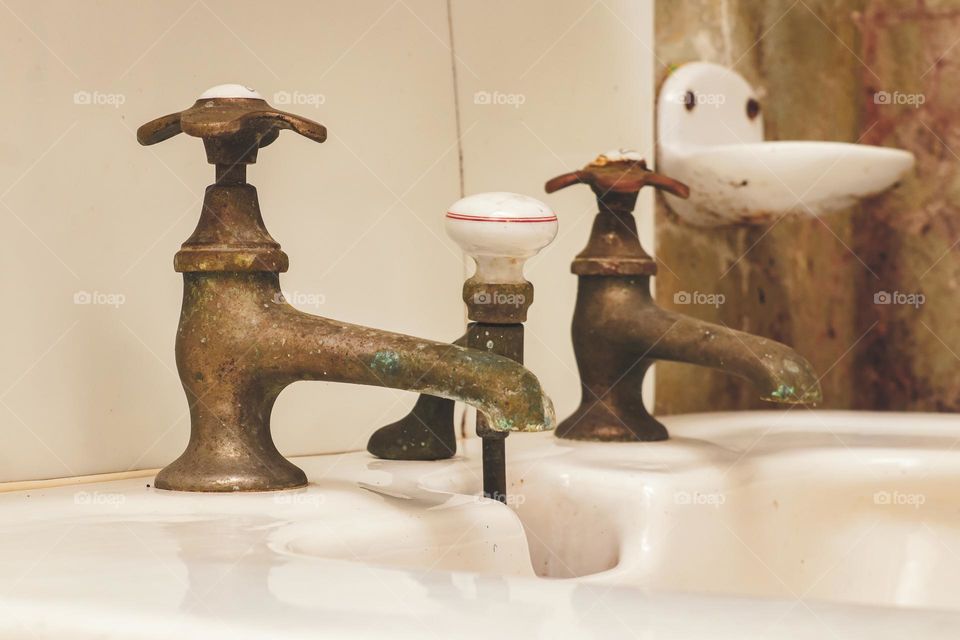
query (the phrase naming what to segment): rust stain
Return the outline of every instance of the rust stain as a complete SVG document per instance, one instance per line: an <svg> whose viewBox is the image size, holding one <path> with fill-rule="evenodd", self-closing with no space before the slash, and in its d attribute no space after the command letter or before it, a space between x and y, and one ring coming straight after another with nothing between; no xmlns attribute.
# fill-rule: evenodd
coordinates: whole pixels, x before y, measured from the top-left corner
<svg viewBox="0 0 960 640"><path fill-rule="evenodd" d="M960 153L960 88L957 84L960 47L953 47L960 24L960 0L899 2L864 0L843 3L810 0L809 10L790 10L789 0L760 3L732 0L728 4L735 19L734 48L744 52L736 69L767 92L764 104L768 138L846 140L908 149L917 156L917 171L885 196L872 198L846 212L819 220L786 219L769 228L702 231L684 226L658 205L658 258L670 266L657 277L658 299L668 307L675 292L694 289L725 294L727 302L722 308L697 307L680 309L698 317L782 340L810 358L815 367L828 373L823 379L825 407L944 411L960 411L960 386L955 384L960 348L960 329L955 321L955 302L960 280L960 164L955 153ZM675 412L759 407L744 384L689 368L669 365L658 368L658 411ZM709 40L717 50L723 39L714 3L704 0L657 3L657 58L677 63L703 58L709 48L694 43ZM880 291L924 294L926 302L918 307L873 302ZM881 91L923 96L920 105L884 103L874 97ZM838 36L828 34L821 20Z"/></svg>

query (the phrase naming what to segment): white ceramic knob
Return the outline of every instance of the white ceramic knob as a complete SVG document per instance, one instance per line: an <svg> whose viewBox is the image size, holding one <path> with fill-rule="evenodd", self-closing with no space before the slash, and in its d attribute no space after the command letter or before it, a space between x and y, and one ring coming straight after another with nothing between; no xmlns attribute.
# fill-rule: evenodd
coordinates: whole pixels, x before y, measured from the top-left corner
<svg viewBox="0 0 960 640"><path fill-rule="evenodd" d="M221 84L208 89L201 94L198 99L225 98L242 98L263 99L261 95L253 89L239 84Z"/></svg>
<svg viewBox="0 0 960 640"><path fill-rule="evenodd" d="M493 283L523 283L523 263L552 242L558 231L557 217L545 203L524 195L506 192L490 192L471 195L459 200L449 207L445 220L446 232L476 261L477 271L474 277L479 281Z"/></svg>
<svg viewBox="0 0 960 640"><path fill-rule="evenodd" d="M628 161L639 162L644 160L643 156L638 152L634 150L620 148L622 149L615 149L601 154L594 163L595 164L602 159L603 162L615 162Z"/></svg>

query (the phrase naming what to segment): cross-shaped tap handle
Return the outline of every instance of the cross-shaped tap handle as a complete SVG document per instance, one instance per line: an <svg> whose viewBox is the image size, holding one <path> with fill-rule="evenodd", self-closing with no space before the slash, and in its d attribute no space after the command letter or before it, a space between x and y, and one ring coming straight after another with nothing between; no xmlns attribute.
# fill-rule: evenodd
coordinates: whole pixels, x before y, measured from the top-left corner
<svg viewBox="0 0 960 640"><path fill-rule="evenodd" d="M236 84L226 84L213 87L201 94L194 104L185 110L160 117L141 126L137 132L137 138L141 145L151 145L165 140L182 132L204 139L209 163L228 165L255 163L258 149L272 143L283 129L289 129L317 142L324 142L327 134L325 126L302 117L272 108L255 90Z"/></svg>

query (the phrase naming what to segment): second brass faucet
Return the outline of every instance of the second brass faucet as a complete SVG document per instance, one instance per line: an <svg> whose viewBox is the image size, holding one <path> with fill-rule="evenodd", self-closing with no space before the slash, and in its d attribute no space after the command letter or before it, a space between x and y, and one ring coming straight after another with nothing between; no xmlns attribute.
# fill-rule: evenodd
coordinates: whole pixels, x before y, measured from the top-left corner
<svg viewBox="0 0 960 640"><path fill-rule="evenodd" d="M650 277L656 274L657 265L640 244L633 212L639 191L648 185L684 198L689 194L686 185L648 170L644 161L632 152L605 153L580 170L552 178L545 187L548 194L579 182L590 186L597 198L598 210L586 248L573 260L572 270L578 277L578 290L572 326L572 336L581 385L581 405L556 428L558 438L601 441L651 441L667 439L667 430L644 406L640 387L647 370L658 360L681 362L715 368L751 380L765 400L780 403L816 403L821 397L819 381L808 361L790 348L778 342L661 309L655 303L650 292Z"/></svg>

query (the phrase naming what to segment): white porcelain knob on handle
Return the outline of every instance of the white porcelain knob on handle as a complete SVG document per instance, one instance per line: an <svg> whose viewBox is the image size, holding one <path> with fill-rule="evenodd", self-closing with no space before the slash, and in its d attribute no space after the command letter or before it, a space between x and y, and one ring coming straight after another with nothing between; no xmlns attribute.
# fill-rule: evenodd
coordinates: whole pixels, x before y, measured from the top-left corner
<svg viewBox="0 0 960 640"><path fill-rule="evenodd" d="M221 84L209 88L200 95L198 99L227 98L237 98L264 99L256 90L241 84Z"/></svg>
<svg viewBox="0 0 960 640"><path fill-rule="evenodd" d="M477 269L474 280L487 283L524 283L523 266L526 261L552 242L558 232L557 216L545 203L524 195L506 192L489 192L468 196L452 204L447 211L445 223L447 233L469 255L476 261Z"/></svg>

